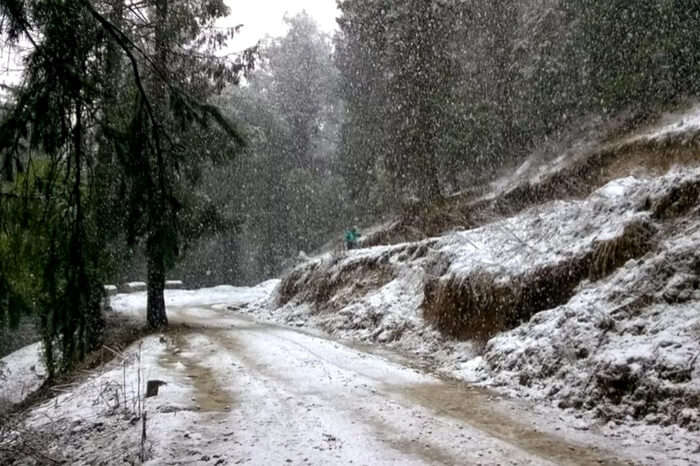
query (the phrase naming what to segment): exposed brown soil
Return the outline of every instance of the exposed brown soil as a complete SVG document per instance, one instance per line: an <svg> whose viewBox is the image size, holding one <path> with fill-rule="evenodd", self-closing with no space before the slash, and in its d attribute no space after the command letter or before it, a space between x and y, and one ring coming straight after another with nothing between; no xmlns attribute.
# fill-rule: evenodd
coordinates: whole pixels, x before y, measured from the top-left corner
<svg viewBox="0 0 700 466"><path fill-rule="evenodd" d="M178 363L184 365L184 375L193 386L194 400L199 411L204 412L223 412L231 409L235 401L231 392L220 386L215 376L215 370L202 364L201 359L202 355L192 352L187 337L193 330L183 328L170 330L167 335L167 349L160 358L160 364L165 368L175 371L175 367Z"/></svg>
<svg viewBox="0 0 700 466"><path fill-rule="evenodd" d="M509 277L482 271L477 271L467 276L432 277L425 282L423 309L425 319L450 337L484 341L499 332L513 328L536 313L565 303L570 299L579 283L585 279L597 280L605 277L630 259L640 257L653 248L655 230L648 222L636 221L627 225L620 235L612 239L594 242L590 251L564 261L540 267L522 275Z"/></svg>

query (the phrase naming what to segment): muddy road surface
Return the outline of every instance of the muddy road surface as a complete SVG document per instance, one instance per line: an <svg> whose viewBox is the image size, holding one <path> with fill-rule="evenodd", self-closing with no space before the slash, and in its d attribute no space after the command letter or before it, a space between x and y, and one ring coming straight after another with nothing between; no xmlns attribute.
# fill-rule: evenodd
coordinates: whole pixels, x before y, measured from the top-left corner
<svg viewBox="0 0 700 466"><path fill-rule="evenodd" d="M278 326L259 323L227 311L193 307L168 310L174 328L161 338L163 349L158 359L159 371L168 375L161 395L148 401L158 419L152 460L154 464L195 464L316 465L339 464L368 465L457 465L634 464L597 442L573 441L556 433L546 419L539 419L528 411L527 406L503 401L490 392L440 379L403 364L401 358L352 347L318 336ZM169 389L187 393L186 402L173 406L167 396Z"/></svg>

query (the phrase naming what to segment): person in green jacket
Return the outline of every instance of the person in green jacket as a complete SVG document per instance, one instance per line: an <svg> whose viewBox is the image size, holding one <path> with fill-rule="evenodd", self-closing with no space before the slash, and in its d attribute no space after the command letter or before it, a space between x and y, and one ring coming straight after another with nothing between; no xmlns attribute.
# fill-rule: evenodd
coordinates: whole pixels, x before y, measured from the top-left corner
<svg viewBox="0 0 700 466"><path fill-rule="evenodd" d="M345 231L344 239L345 241L346 249L349 250L353 249L357 247L357 240L360 235L357 231L356 227L354 227Z"/></svg>

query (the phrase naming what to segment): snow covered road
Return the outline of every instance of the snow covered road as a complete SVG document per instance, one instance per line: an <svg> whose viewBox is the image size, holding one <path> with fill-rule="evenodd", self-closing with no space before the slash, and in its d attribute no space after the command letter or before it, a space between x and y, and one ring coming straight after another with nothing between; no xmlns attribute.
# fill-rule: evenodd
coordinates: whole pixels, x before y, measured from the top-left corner
<svg viewBox="0 0 700 466"><path fill-rule="evenodd" d="M323 335L257 321L249 316L226 310L228 302L237 307L262 305L276 283L250 289L225 288L166 292L170 325L168 333L146 337L80 383L60 388L57 396L26 412L24 428L42 440L46 455L75 465L137 463L143 451L149 464L354 465L529 465L656 464L665 453L642 441L622 445L619 440L602 436L595 428L577 426L560 418L558 411L503 398L493 392L436 377L416 367L414 361L384 348L341 344ZM145 293L133 293L114 297L111 303L116 311L144 321ZM157 396L142 399L147 381L163 381ZM143 411L147 412L145 443L142 436ZM663 464L688 464L671 461Z"/></svg>
<svg viewBox="0 0 700 466"><path fill-rule="evenodd" d="M181 327L168 333L157 363L168 385L161 388L162 395L148 400L151 423L154 464L361 464L369 465L392 464L626 464L610 454L548 434L532 425L527 413L517 411L513 405L498 402L491 393L428 376L384 355L373 354L295 330L260 323L232 313L205 308L170 308L171 322ZM188 401L173 405L168 391L189 392Z"/></svg>

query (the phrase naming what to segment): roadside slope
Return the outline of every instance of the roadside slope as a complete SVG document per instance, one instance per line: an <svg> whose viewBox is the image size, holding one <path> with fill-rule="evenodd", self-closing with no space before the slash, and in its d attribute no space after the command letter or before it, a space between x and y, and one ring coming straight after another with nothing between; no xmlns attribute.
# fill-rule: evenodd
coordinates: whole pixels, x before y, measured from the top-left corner
<svg viewBox="0 0 700 466"><path fill-rule="evenodd" d="M342 339L380 344L413 356L425 366L442 374L555 407L574 425L583 429L600 428L608 435L632 443L644 441L668 452L664 460L684 464L700 461L695 439L700 426L700 314L700 168L698 108L689 113L595 149L539 167L524 167L513 187L486 194L470 206L492 206L475 212L474 225L430 238L315 257L283 277L275 301L266 307L250 309L256 316L289 325L319 328Z"/></svg>

